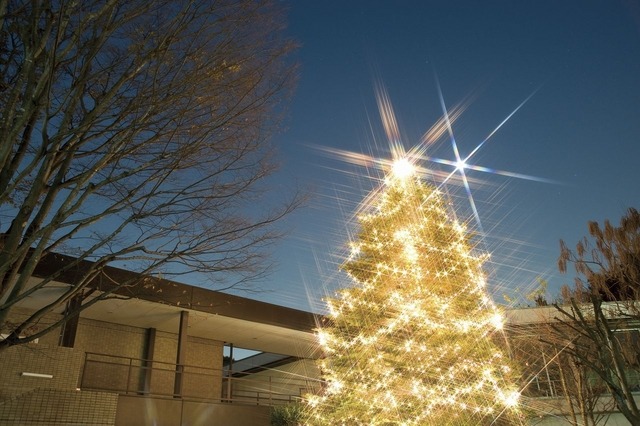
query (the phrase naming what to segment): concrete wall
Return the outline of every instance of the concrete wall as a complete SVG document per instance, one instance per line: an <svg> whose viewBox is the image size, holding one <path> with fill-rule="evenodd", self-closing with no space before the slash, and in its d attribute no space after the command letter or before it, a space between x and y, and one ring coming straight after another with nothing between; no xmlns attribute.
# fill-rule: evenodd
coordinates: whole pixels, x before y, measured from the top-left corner
<svg viewBox="0 0 640 426"><path fill-rule="evenodd" d="M531 426L563 426L571 424L566 413L570 413L571 411L568 401L563 397L549 397L547 398L523 398L523 404L532 414L527 423ZM623 415L618 412L612 413L615 403L611 396L603 396L596 402L594 412L600 413L599 415L598 426L627 426L631 424ZM636 403L640 403L640 395L635 395ZM579 411L578 407L574 407L575 411Z"/></svg>
<svg viewBox="0 0 640 426"><path fill-rule="evenodd" d="M166 399L119 395L115 426L137 426L142 425L167 426L188 426L193 425L222 426L270 426L270 407L233 404L196 402L177 399Z"/></svg>
<svg viewBox="0 0 640 426"><path fill-rule="evenodd" d="M570 426L571 422L567 418L557 415L559 416L544 416L530 419L528 423L529 426ZM622 415L618 413L614 413L603 417L598 424L598 426L631 426L631 423Z"/></svg>

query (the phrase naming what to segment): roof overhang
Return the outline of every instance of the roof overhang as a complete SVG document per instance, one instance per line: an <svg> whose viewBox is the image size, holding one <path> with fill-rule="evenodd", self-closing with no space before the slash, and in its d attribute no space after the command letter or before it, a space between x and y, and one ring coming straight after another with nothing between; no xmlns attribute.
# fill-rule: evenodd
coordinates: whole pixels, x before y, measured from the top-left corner
<svg viewBox="0 0 640 426"><path fill-rule="evenodd" d="M299 357L319 357L318 345L314 333L317 317L311 313L163 279L143 275L113 267L105 267L103 274L108 280L95 279L86 286L96 290L91 297L111 292L111 296L92 305L82 311L81 317L113 323L174 333L178 332L181 311L189 312L188 335L231 343L236 347ZM58 254L50 254L42 258L31 279L33 286L42 278L55 276L56 280L27 298L19 307L34 310L49 303L80 279L84 270L92 266L91 262L78 260L72 257ZM130 283L119 288L116 283ZM78 264L69 269L72 263ZM62 313L62 307L57 312Z"/></svg>

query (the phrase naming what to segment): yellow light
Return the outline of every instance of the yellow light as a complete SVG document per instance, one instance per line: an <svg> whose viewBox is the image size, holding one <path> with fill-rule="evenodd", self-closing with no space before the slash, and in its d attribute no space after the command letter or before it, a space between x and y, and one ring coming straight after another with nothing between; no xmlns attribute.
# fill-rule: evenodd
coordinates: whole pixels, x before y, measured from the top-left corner
<svg viewBox="0 0 640 426"><path fill-rule="evenodd" d="M327 390L331 393L339 393L343 387L343 383L337 380L329 381Z"/></svg>
<svg viewBox="0 0 640 426"><path fill-rule="evenodd" d="M491 318L491 322L497 330L502 330L504 324L504 320L502 316L499 312L496 312Z"/></svg>
<svg viewBox="0 0 640 426"><path fill-rule="evenodd" d="M319 331L318 329L317 335L319 343L324 347L327 348L329 338L328 333L321 329Z"/></svg>
<svg viewBox="0 0 640 426"><path fill-rule="evenodd" d="M328 307L332 320L324 330L318 330L317 336L327 358L319 363L326 386L318 399L310 399L309 425L391 424L413 426L438 423L438 419L452 418L454 424L477 424L468 420L505 412L516 412L520 394L509 385L512 376L500 349L491 342L491 334L505 326L503 314L492 302L487 292L482 265L488 256L476 255L471 251L464 225L449 218L436 189L432 190L418 179L416 166L407 158L395 162L386 178L384 191L375 213L360 217L362 228L359 238L351 243L345 270L354 284L337 291L337 297L329 299ZM397 364L404 368L400 375L392 369ZM353 405L355 414L348 413L346 404Z"/></svg>
<svg viewBox="0 0 640 426"><path fill-rule="evenodd" d="M520 394L518 391L513 391L506 394L501 395L502 399L502 402L508 407L514 407L518 405Z"/></svg>
<svg viewBox="0 0 640 426"><path fill-rule="evenodd" d="M415 169L414 165L405 158L403 158L395 161L392 168L392 172L395 177L399 179L405 179L414 174L415 173Z"/></svg>

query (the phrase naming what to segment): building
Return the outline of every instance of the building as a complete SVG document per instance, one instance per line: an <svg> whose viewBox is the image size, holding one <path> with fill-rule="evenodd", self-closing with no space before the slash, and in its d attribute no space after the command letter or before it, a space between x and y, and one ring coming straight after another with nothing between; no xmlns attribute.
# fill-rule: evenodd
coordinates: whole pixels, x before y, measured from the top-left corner
<svg viewBox="0 0 640 426"><path fill-rule="evenodd" d="M623 426L630 425L629 421L616 409L614 400L602 380L587 367L564 351L557 345L550 345L553 341L561 342L561 345L576 343L576 334L568 329L564 335L563 326L558 320L564 318L553 305L508 310L506 314L506 334L512 355L521 369L524 390L521 400L521 405L528 415L528 424L532 426L590 425ZM620 334L638 334L638 327L629 328L628 320L623 319L616 325L615 313L618 309L610 309L609 313L611 322ZM640 403L640 378L635 371L626 371L626 375L631 384L635 383L633 395L636 403ZM589 306L583 306L583 313L589 313ZM591 416L582 416L583 411L588 412ZM587 340L586 345L593 344Z"/></svg>
<svg viewBox="0 0 640 426"><path fill-rule="evenodd" d="M119 268L106 268L102 278L90 284L98 291L106 291L112 282L135 282L132 286L116 289L113 298L99 302L36 342L9 348L0 354L0 425L80 424L85 425L199 425L268 426L271 407L298 400L304 393L320 391L321 384L314 360L321 355L313 332L318 319L310 313L157 278L142 276ZM554 322L557 313L552 306L507 311L507 337L514 353L525 353L524 374L528 385L523 396L524 407L530 414L529 425L547 426L568 424L570 408L561 386L559 371L552 361L554 354L536 344L543 325ZM28 314L48 298L55 296L55 286L70 286L81 272L82 262L79 267L60 276L52 291L30 298L12 312L13 319ZM34 281L62 268L74 259L60 254L45 257L34 274ZM611 398L605 395L598 401L602 422L609 426L620 426L630 424L618 413L612 412ZM253 350L255 355L232 362L238 348ZM61 319L59 311L45 318L51 324Z"/></svg>
<svg viewBox="0 0 640 426"><path fill-rule="evenodd" d="M314 336L315 318L310 313L165 280L145 277L134 286L118 289L113 298L96 303L57 331L46 335L34 343L11 347L0 354L0 424L167 425L191 424L224 425L269 425L270 406L291 401L319 386L312 358L318 354ZM60 254L44 257L34 276L45 276L73 259ZM257 355L235 363L223 364L223 352L232 353L235 347L257 351ZM31 312L51 293L32 297L10 313L14 318ZM127 282L135 273L109 267L105 272L110 281ZM62 276L55 286L66 286L74 281L74 272ZM60 313L43 319L52 323L58 320Z"/></svg>

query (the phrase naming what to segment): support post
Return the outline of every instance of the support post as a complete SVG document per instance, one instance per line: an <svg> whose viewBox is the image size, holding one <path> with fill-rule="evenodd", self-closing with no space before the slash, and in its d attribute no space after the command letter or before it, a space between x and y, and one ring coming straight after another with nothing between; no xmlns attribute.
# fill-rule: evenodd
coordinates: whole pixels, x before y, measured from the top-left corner
<svg viewBox="0 0 640 426"><path fill-rule="evenodd" d="M174 383L174 398L182 398L184 367L186 357L187 336L188 322L188 311L181 311L180 316L180 321L178 337L178 342L176 362L176 371Z"/></svg>
<svg viewBox="0 0 640 426"><path fill-rule="evenodd" d="M233 366L233 345L231 342L229 345L230 350L229 355L229 361L227 375L227 398L228 402L232 402L232 388Z"/></svg>
<svg viewBox="0 0 640 426"><path fill-rule="evenodd" d="M143 394L148 395L151 393L151 381L155 348L156 334L156 328L148 328L147 331L147 344L144 367L144 375Z"/></svg>
<svg viewBox="0 0 640 426"><path fill-rule="evenodd" d="M78 294L70 299L67 303L65 310L66 319L62 326L59 343L59 346L72 348L74 347L79 321L79 313L77 312L81 305L82 301L82 294ZM76 314L69 315L69 313L76 311Z"/></svg>

